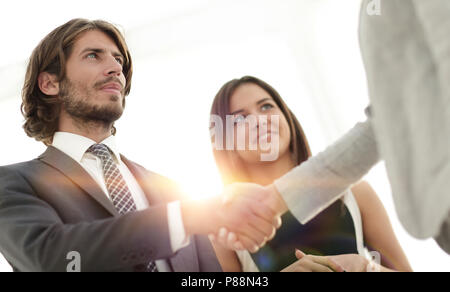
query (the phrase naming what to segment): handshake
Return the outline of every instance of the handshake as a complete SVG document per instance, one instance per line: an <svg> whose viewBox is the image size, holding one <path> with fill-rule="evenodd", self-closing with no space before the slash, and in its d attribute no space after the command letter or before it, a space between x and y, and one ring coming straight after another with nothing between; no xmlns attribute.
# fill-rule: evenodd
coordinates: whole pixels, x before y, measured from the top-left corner
<svg viewBox="0 0 450 292"><path fill-rule="evenodd" d="M225 190L223 196L200 201L188 201L182 202L182 207L183 221L185 225L185 230L188 235L197 234L203 234L208 235L212 241L232 250L247 250L253 253L256 252L275 236L277 230L281 225L281 215L287 211L287 206L273 185L265 187L256 184L246 183L238 183L228 186Z"/></svg>

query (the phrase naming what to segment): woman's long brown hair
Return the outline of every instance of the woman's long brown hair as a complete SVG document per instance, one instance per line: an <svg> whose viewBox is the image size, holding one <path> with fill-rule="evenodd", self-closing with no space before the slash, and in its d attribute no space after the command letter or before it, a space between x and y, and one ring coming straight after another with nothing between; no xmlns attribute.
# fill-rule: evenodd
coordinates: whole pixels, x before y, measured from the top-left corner
<svg viewBox="0 0 450 292"><path fill-rule="evenodd" d="M311 151L303 130L300 124L295 116L287 106L277 91L271 86L265 82L255 77L250 76L246 76L240 79L235 79L228 82L220 89L215 98L211 110L211 115L215 115L220 117L225 122L226 116L230 114L230 100L236 89L245 84L251 83L257 85L266 91L272 97L274 101L281 110L288 123L291 135L291 140L289 149L295 160L296 166L307 160L311 155ZM242 162L235 151L231 150L219 150L213 147L214 156L224 184L228 184L238 182L248 182L250 181ZM223 133L222 141L226 141L226 129Z"/></svg>

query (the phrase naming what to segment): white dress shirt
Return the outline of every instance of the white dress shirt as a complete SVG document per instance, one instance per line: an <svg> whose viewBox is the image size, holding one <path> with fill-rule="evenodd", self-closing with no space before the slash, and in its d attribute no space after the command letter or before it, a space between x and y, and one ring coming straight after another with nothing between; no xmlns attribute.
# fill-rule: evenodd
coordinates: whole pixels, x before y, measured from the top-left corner
<svg viewBox="0 0 450 292"><path fill-rule="evenodd" d="M91 153L85 153L96 142L83 136L65 132L56 132L53 139L53 146L63 152L77 162L88 172L101 188L107 197L111 200L106 185L103 172L102 161L97 157ZM148 208L149 204L143 191L130 171L122 161L116 145L114 136L111 136L100 143L106 145L113 152L112 155L130 191L138 211ZM184 228L184 224L182 220L180 201L168 203L168 220L171 248L174 253L189 244L189 239L186 235ZM157 269L161 272L170 271L170 268L166 260L156 260Z"/></svg>

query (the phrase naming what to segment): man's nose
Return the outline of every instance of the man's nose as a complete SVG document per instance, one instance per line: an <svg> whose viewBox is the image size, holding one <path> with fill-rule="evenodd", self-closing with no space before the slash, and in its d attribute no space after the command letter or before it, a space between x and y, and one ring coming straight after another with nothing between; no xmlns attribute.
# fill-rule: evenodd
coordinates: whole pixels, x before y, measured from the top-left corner
<svg viewBox="0 0 450 292"><path fill-rule="evenodd" d="M121 75L123 69L122 65L118 62L114 56L107 58L106 67L105 68L104 75L107 76L120 76L120 73Z"/></svg>

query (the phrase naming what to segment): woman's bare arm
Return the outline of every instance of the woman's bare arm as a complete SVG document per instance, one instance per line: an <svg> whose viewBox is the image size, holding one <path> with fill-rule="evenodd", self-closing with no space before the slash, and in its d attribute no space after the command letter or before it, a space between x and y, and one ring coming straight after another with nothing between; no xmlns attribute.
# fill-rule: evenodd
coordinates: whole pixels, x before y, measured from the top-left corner
<svg viewBox="0 0 450 292"><path fill-rule="evenodd" d="M360 209L362 219L364 239L367 244L382 254L391 264L385 263L381 263L390 269L394 269L400 271L413 271L405 254L398 241L393 229L387 213L382 203L373 189L367 182L362 182L351 188Z"/></svg>

